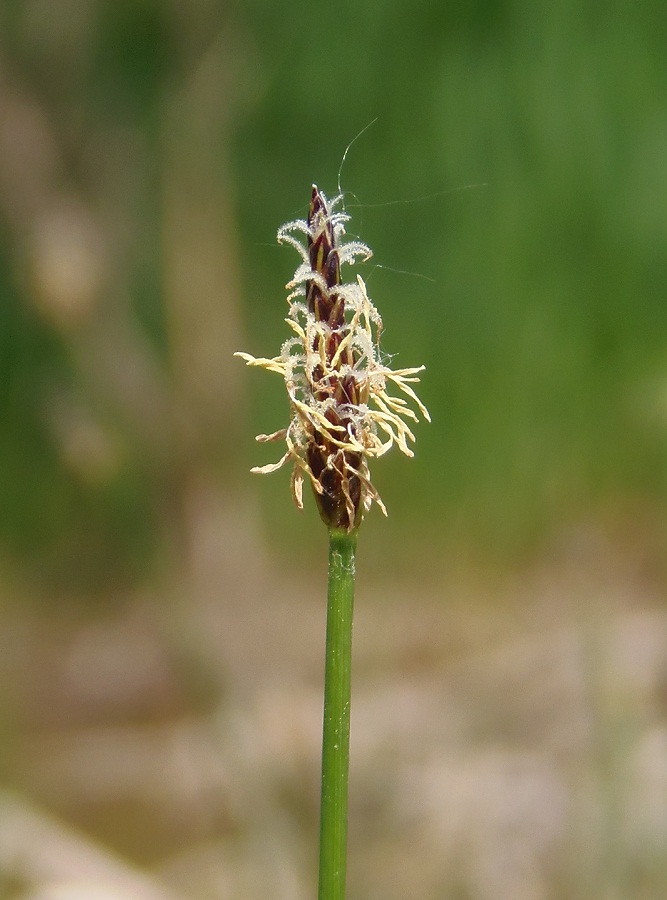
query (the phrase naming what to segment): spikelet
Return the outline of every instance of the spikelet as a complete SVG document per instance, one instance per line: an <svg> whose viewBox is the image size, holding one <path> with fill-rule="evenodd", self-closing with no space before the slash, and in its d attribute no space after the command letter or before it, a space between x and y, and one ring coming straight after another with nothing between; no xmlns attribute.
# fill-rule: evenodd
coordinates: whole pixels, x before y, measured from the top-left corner
<svg viewBox="0 0 667 900"><path fill-rule="evenodd" d="M354 531L374 501L386 516L386 508L370 480L368 460L385 454L395 443L406 456L414 455L409 445L415 439L408 423L419 419L406 398L415 405L423 417L430 422L430 415L411 387L424 367L393 370L382 363L379 344L383 323L359 275L354 282L342 283L340 266L371 258L371 250L362 242L343 240L349 215L336 209L342 202L342 194L331 201L313 184L308 218L287 223L278 230L278 242L289 244L299 252L302 261L287 286L289 311L286 321L294 333L283 345L279 356L269 359L236 352L247 364L278 373L284 378L292 412L288 428L269 435L257 435L257 441L285 441L286 451L279 462L250 470L268 474L292 462L292 491L297 507L303 508L303 481L310 480L322 519L328 527ZM392 384L405 396L389 394L387 389Z"/></svg>

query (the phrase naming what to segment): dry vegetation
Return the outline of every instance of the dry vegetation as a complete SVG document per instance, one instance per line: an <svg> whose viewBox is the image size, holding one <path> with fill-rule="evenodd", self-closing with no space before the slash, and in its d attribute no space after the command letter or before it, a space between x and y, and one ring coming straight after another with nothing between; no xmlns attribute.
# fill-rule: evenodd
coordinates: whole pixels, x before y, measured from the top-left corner
<svg viewBox="0 0 667 900"><path fill-rule="evenodd" d="M664 696L667 617L643 559L630 566L600 534L579 533L550 564L489 587L449 584L436 594L374 584L362 586L357 606L352 746L350 896L356 898L453 897L490 898L656 897L665 878L662 848L667 837L667 786ZM248 900L269 896L291 900L312 896L316 848L323 615L318 584L296 591L268 567L243 576L221 552L200 575L159 595L128 598L120 607L82 622L54 612L46 625L19 608L5 620L2 679L23 722L10 753L9 774L15 790L2 796L0 861L8 897L201 898ZM215 528L208 538L214 546L222 530Z"/></svg>

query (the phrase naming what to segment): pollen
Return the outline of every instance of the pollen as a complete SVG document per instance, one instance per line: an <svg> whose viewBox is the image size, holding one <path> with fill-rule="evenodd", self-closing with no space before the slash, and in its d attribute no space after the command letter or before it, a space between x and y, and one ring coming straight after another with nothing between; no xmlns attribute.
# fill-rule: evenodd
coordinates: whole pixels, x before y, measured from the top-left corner
<svg viewBox="0 0 667 900"><path fill-rule="evenodd" d="M288 222L278 230L278 242L291 245L302 260L286 287L289 312L286 321L293 333L284 343L278 356L260 359L243 352L235 353L249 365L277 373L284 379L290 406L290 421L286 429L256 436L259 442L282 441L287 449L278 462L250 470L265 474L292 464L292 492L297 507L303 508L303 483L308 481L312 486L320 514L327 527L354 531L374 501L386 516L386 509L370 478L369 461L386 453L395 445L407 456L413 456L414 435L410 426L420 415L429 422L430 415L412 387L424 367L392 369L383 363L380 348L382 321L360 275L348 282L342 280L340 267L371 259L371 250L360 241L345 241L345 226L350 217L341 209L342 194L330 200L313 184L308 219Z"/></svg>

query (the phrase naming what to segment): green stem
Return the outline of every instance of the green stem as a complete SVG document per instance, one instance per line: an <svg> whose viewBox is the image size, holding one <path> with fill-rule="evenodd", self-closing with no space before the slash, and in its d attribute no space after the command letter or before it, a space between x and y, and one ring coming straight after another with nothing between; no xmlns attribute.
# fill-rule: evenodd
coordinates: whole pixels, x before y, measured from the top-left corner
<svg viewBox="0 0 667 900"><path fill-rule="evenodd" d="M346 870L350 717L352 628L355 570L356 531L351 533L338 529L329 529L329 570L324 703L320 835L319 900L345 900Z"/></svg>

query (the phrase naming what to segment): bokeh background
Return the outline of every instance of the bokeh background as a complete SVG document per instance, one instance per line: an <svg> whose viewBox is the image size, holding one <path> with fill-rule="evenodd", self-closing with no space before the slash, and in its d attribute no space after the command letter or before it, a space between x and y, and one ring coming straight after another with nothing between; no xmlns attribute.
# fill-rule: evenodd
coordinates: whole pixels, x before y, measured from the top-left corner
<svg viewBox="0 0 667 900"><path fill-rule="evenodd" d="M291 506L287 473L256 479L247 469L277 459L278 448L254 444L253 435L283 427L288 409L279 379L243 367L232 352L274 355L287 334L283 287L298 262L291 249L274 245L277 226L305 213L312 181L332 196L345 149L355 136L340 177L351 227L376 253L363 273L385 322L384 349L402 366L426 364L421 390L434 424L418 426L416 460L379 460L373 474L391 515L369 514L360 537L355 641L349 900L606 898L657 898L667 894L667 631L665 531L667 420L667 83L664 58L667 24L663 4L478 0L456 7L425 0L359 0L331 6L261 0L4 0L0 6L0 767L0 896L13 899L298 900L315 895L326 537L311 503L302 515Z"/></svg>

